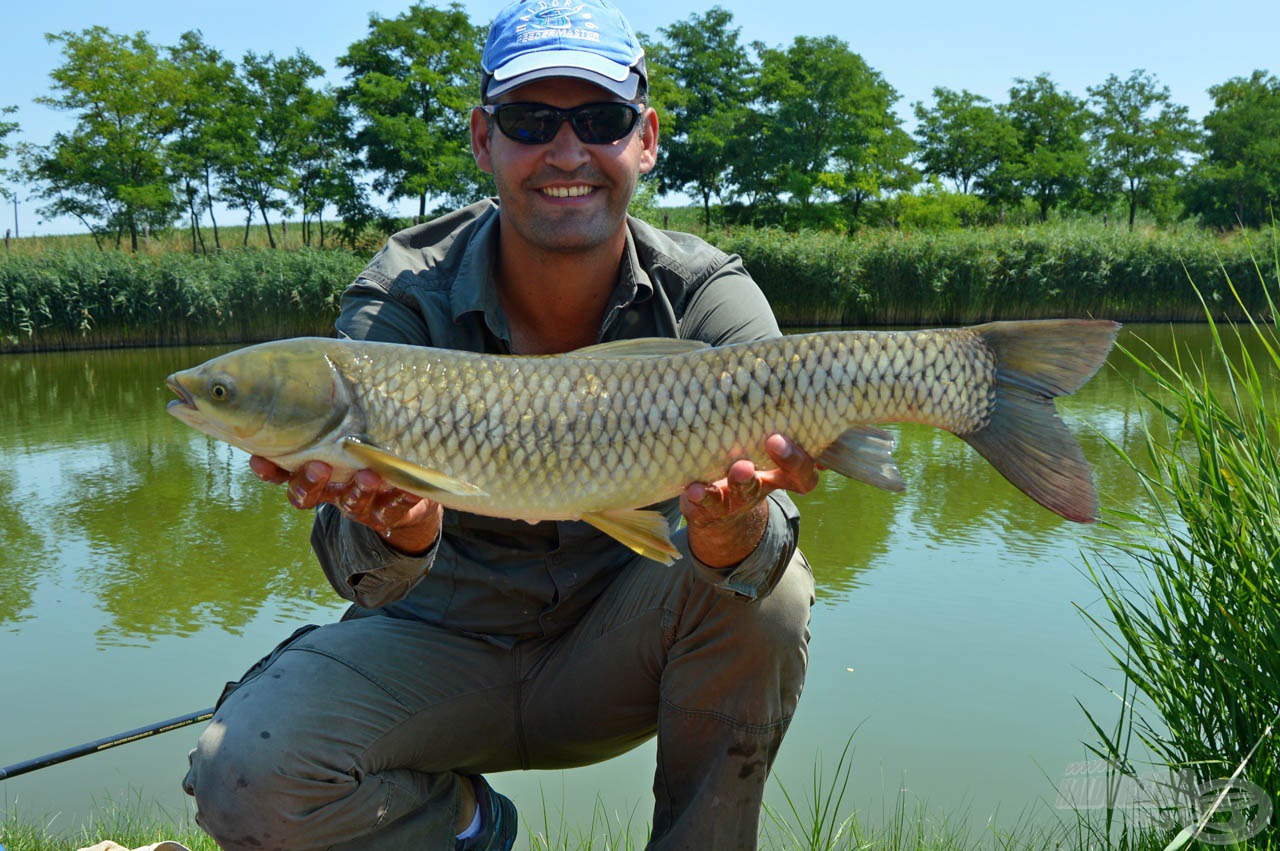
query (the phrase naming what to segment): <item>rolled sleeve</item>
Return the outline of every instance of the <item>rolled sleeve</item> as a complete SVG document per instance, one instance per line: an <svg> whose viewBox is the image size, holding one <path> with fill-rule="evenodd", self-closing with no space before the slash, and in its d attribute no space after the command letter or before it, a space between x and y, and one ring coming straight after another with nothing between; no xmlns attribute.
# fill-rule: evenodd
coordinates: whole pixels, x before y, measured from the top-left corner
<svg viewBox="0 0 1280 851"><path fill-rule="evenodd" d="M326 504L318 507L311 537L312 546L330 584L340 596L365 608L372 609L403 599L431 568L440 544L439 536L427 552L421 555L407 555L389 546L374 530L346 518L334 506Z"/></svg>
<svg viewBox="0 0 1280 851"><path fill-rule="evenodd" d="M689 556L698 575L725 594L746 600L756 600L767 596L777 584L797 550L800 515L793 502L785 492L776 491L768 496L769 516L765 532L754 550L742 562L730 569L719 569L706 565L690 552Z"/></svg>

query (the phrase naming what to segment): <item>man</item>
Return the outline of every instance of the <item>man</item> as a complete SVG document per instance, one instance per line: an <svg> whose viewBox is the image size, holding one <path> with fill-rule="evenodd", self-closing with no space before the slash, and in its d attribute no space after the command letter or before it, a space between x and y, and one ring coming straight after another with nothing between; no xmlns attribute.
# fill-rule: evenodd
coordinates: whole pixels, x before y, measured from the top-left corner
<svg viewBox="0 0 1280 851"><path fill-rule="evenodd" d="M341 623L300 630L228 689L193 755L184 787L197 798L199 823L227 849L510 849L515 838L517 811L481 775L505 770L577 766L610 758L658 735L652 849L754 849L764 782L801 693L813 579L796 546L798 515L783 490L807 491L817 482L813 459L777 434L766 445L778 468L762 472L740 459L718 483L695 483L663 510L674 528L682 514L688 527L675 538L684 556L670 567L646 560L581 522L527 524L454 512L386 485L370 470L338 485L319 462L290 474L257 457L252 468L267 481L286 483L294 506L318 509L311 543L333 586L355 604ZM606 0L539 1L509 5L493 22L483 59L482 105L471 112L472 145L478 166L495 177L499 201L478 204L395 235L345 294L337 330L350 337L500 353L553 354L617 338L682 336L718 344L778 335L777 322L739 261L688 235L660 232L625 215L636 181L657 162L658 119L647 105L644 54L623 15Z"/></svg>

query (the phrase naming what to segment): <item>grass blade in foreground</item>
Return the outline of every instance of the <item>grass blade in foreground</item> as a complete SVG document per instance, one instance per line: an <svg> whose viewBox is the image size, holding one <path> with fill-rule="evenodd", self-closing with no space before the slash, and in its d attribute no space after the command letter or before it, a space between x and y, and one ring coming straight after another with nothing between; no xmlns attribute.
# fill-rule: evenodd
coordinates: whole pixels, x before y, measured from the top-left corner
<svg viewBox="0 0 1280 851"><path fill-rule="evenodd" d="M1102 558L1089 570L1107 605L1108 622L1089 614L1123 673L1142 699L1115 735L1100 734L1099 754L1128 768L1128 735L1135 733L1171 769L1191 772L1199 786L1225 778L1247 762L1246 776L1268 799L1244 813L1219 805L1199 838L1217 844L1252 836L1254 847L1272 847L1280 838L1265 818L1280 789L1280 741L1267 733L1280 707L1280 461L1276 416L1280 406L1280 346L1274 325L1215 326L1207 309L1215 343L1214 357L1224 366L1229 380L1216 387L1199 365L1177 355L1171 360L1143 352L1125 352L1144 369L1153 389L1139 389L1155 407L1145 441L1146 459L1119 454L1138 476L1157 507L1121 546L1141 570L1135 579L1123 565ZM1215 794L1194 807L1197 818L1221 796ZM1173 846L1190 842L1196 831L1174 838ZM1276 313L1273 294L1267 293L1272 318Z"/></svg>

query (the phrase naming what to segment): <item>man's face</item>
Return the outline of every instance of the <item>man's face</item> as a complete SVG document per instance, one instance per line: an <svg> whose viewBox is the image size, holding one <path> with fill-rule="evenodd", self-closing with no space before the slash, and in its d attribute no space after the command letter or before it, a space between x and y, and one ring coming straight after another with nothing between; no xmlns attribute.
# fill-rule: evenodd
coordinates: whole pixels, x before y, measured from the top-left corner
<svg viewBox="0 0 1280 851"><path fill-rule="evenodd" d="M640 175L649 172L656 163L658 122L654 111L647 108L629 135L611 144L588 144L580 141L567 121L561 125L554 139L543 145L526 145L508 138L477 108L471 118L473 151L480 169L493 175L501 203L502 219L523 240L546 251L574 252L592 249L617 236L624 226L626 209ZM499 97L496 103L533 102L567 109L587 103L620 100L614 94L585 81L573 78L549 78L528 83Z"/></svg>

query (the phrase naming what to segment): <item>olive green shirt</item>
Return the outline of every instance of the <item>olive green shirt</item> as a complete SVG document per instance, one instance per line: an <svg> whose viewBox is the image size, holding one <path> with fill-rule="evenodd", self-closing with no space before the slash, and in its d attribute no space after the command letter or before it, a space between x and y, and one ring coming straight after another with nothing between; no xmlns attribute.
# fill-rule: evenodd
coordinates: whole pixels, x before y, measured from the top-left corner
<svg viewBox="0 0 1280 851"><path fill-rule="evenodd" d="M330 504L318 509L311 544L337 593L367 608L380 607L394 616L419 619L508 643L522 637L553 635L571 626L618 572L644 559L582 521L528 523L445 510L441 536L425 555L410 557L388 546L375 532L344 517ZM344 293L336 329L345 337L500 354L510 353L510 332L493 277L500 209L492 199L397 233ZM651 336L694 339L717 345L775 337L781 334L769 305L737 256L730 256L692 235L658 230L638 220L628 219L625 248L614 291L598 334L598 342ZM699 574L725 592L749 601L769 593L795 552L799 523L798 511L784 492L769 495L770 515L765 535L752 554L736 567L719 571L695 562ZM681 518L676 499L658 505L675 531Z"/></svg>

